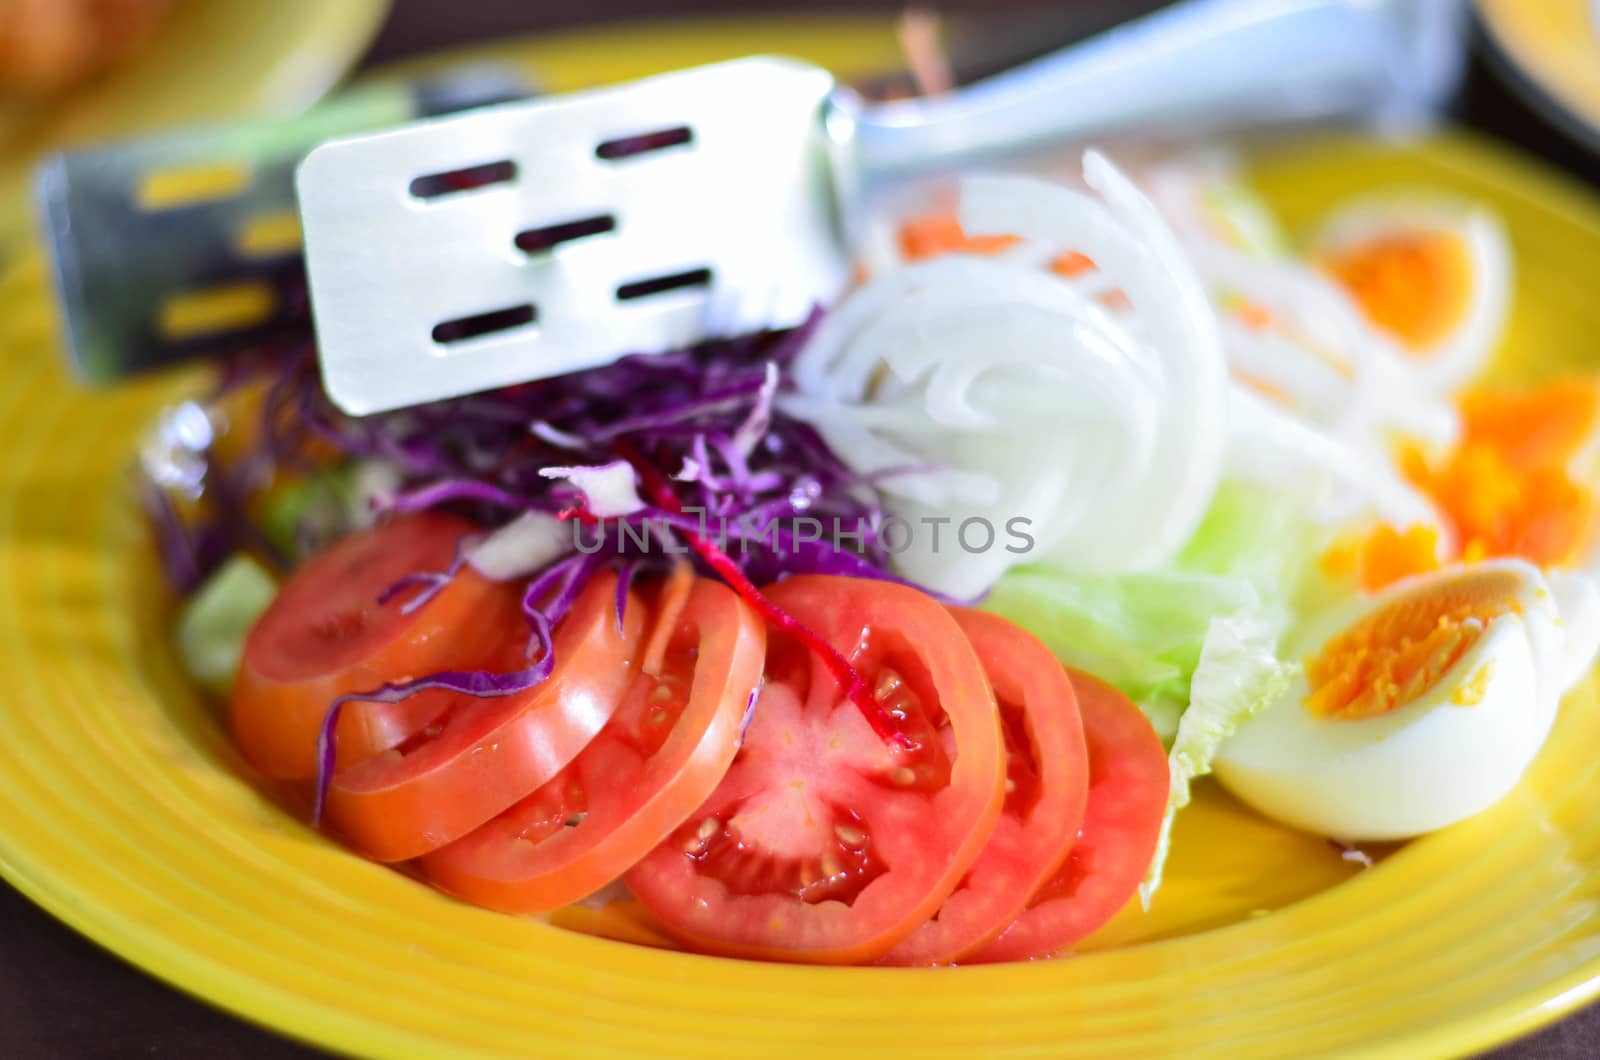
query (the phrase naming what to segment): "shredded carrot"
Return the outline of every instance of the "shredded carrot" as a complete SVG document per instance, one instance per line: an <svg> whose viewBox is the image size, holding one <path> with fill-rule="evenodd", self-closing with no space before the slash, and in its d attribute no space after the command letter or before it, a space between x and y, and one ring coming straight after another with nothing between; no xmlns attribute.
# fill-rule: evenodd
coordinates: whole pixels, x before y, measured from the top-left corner
<svg viewBox="0 0 1600 1060"><path fill-rule="evenodd" d="M1272 326L1273 320L1271 315L1264 307L1254 302L1243 302L1236 311L1242 322L1250 329L1258 332L1267 330Z"/></svg>
<svg viewBox="0 0 1600 1060"><path fill-rule="evenodd" d="M1591 441L1600 422L1600 378L1574 376L1526 391L1469 390L1459 401L1467 437L1492 442L1515 467L1525 470L1569 461Z"/></svg>
<svg viewBox="0 0 1600 1060"><path fill-rule="evenodd" d="M906 259L914 261L957 252L985 255L999 253L1017 244L1020 240L1014 236L967 236L954 213L930 213L906 221L899 230L900 250Z"/></svg>
<svg viewBox="0 0 1600 1060"><path fill-rule="evenodd" d="M1290 394L1276 383L1251 373L1236 370L1233 374L1235 379L1242 385L1279 404L1290 404L1292 399Z"/></svg>
<svg viewBox="0 0 1600 1060"><path fill-rule="evenodd" d="M1052 271L1061 276L1068 278L1072 278L1097 269L1095 262L1084 254L1074 251L1068 251L1055 258L1051 264Z"/></svg>
<svg viewBox="0 0 1600 1060"><path fill-rule="evenodd" d="M651 676L660 675L670 641L693 588L694 574L692 565L684 559L675 563L661 589L653 625L642 653L641 672Z"/></svg>
<svg viewBox="0 0 1600 1060"><path fill-rule="evenodd" d="M907 220L901 226L898 234L901 253L908 260L915 261L956 252L978 255L988 255L1000 253L1018 244L1019 238L1011 235L968 236L952 211L933 211ZM1050 266L1053 272L1068 279L1097 269L1093 260L1080 252L1068 251L1053 259Z"/></svg>

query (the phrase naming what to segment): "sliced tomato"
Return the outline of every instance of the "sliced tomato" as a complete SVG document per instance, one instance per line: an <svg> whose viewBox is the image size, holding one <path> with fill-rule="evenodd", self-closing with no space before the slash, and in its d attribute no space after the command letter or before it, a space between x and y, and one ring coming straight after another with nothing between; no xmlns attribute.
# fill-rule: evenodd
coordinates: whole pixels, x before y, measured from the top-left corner
<svg viewBox="0 0 1600 1060"><path fill-rule="evenodd" d="M424 859L425 872L435 884L476 904L511 912L542 912L571 903L614 881L685 821L712 793L734 759L744 715L763 672L766 634L762 620L726 586L708 579L696 579L681 612L657 616L668 623L665 655L655 673L639 673L619 710L602 732L560 776L489 823Z"/></svg>
<svg viewBox="0 0 1600 1060"><path fill-rule="evenodd" d="M1092 932L1114 916L1135 892L1153 857L1167 803L1170 779L1165 752L1155 731L1133 703L1116 690L1087 674L1070 672L1083 720L1089 759L1089 795L1081 830L1065 861L1034 896L1026 910L995 939L966 958L967 963L1022 960L1055 955Z"/></svg>
<svg viewBox="0 0 1600 1060"><path fill-rule="evenodd" d="M1089 763L1074 687L1060 661L1035 637L1005 619L983 612L961 609L953 613L981 661L993 687L1000 712L1006 747L1005 804L987 845L960 884L934 915L891 949L882 960L882 964L921 965L953 962L989 941L1023 912L1031 898L1065 860L1082 823L1088 790Z"/></svg>
<svg viewBox="0 0 1600 1060"><path fill-rule="evenodd" d="M907 587L872 580L800 575L766 589L771 601L847 655L909 739L909 747L891 746L878 738L820 661L791 639L769 630L765 680L745 742L723 782L691 818L625 876L626 882L669 932L709 952L809 962L855 962L876 959L934 912L973 864L993 829L1004 795L1003 745L992 691L976 654L954 618L929 596Z"/></svg>
<svg viewBox="0 0 1600 1060"><path fill-rule="evenodd" d="M621 632L617 623L615 575L594 578L553 633L554 670L543 682L525 691L498 697L453 696L445 714L407 742L336 773L329 787L325 814L332 827L363 853L380 861L406 860L422 855L460 838L550 781L574 759L614 714L637 670L635 660L644 622L642 603L631 593ZM510 633L519 645L527 636L521 622Z"/></svg>
<svg viewBox="0 0 1600 1060"><path fill-rule="evenodd" d="M461 539L474 529L469 522L437 512L405 516L344 538L312 558L289 579L248 635L231 698L232 723L242 753L262 774L279 779L303 779L317 775L316 739L330 705L337 696L443 669L471 668L488 661L504 639L503 627L519 621L517 590L463 570L441 591L409 614L406 606L418 593L403 589L381 604L380 598L407 575L448 569ZM351 704L341 715L335 737L341 762L354 763L399 744L437 717L448 701L446 693L430 692L393 704Z"/></svg>

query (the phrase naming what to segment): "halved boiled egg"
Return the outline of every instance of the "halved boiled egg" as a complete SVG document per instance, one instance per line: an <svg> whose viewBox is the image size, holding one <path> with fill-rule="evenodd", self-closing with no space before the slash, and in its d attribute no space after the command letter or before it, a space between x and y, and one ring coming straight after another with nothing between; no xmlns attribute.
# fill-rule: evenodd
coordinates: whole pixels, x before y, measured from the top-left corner
<svg viewBox="0 0 1600 1060"><path fill-rule="evenodd" d="M1442 196L1363 198L1340 210L1323 226L1312 247L1315 260L1351 293L1372 323L1386 332L1416 359L1419 378L1441 390L1458 386L1478 375L1503 330L1509 296L1511 258L1505 233L1494 215L1472 204Z"/></svg>
<svg viewBox="0 0 1600 1060"><path fill-rule="evenodd" d="M1519 560L1497 560L1409 577L1370 598L1354 601L1311 624L1295 646L1305 657L1304 671L1282 699L1247 722L1220 750L1214 772L1228 789L1264 814L1311 832L1344 839L1396 839L1434 830L1485 810L1512 789L1542 746L1552 726L1561 695L1588 667L1600 626L1600 598L1591 584L1566 586L1584 628L1571 640L1585 658L1570 657L1556 594L1538 568Z"/></svg>

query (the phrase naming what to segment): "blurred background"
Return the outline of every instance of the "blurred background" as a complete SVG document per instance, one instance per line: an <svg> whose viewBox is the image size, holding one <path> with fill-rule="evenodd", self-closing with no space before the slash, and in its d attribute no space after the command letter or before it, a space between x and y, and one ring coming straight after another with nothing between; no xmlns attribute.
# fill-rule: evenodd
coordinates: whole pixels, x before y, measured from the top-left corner
<svg viewBox="0 0 1600 1060"><path fill-rule="evenodd" d="M310 104L349 76L417 55L541 34L653 20L692 20L709 27L763 18L852 20L882 29L885 47L893 48L893 19L907 9L903 0L595 0L579 4L536 0L41 0L0 0L0 198L15 198L27 166L53 148L167 126L258 113L289 113ZM1457 116L1524 143L1593 178L1594 160L1579 144L1600 145L1600 40L1593 30L1589 0L1459 0L1473 9L1474 68L1456 104ZM1160 0L940 0L918 6L940 18L939 36L961 81L971 79L1166 5ZM892 51L876 56L887 75L896 64Z"/></svg>
<svg viewBox="0 0 1600 1060"><path fill-rule="evenodd" d="M906 54L921 55L924 79L946 60L954 82L971 80L1163 6L1158 0L943 0L907 18L903 0L391 0L0 0L0 263L29 244L29 186L37 163L59 149L194 123L297 113L349 82L449 49L468 47L513 64L533 84L574 85L606 79L606 53L658 42L660 30L636 25L642 20L692 21L688 34L714 52L728 25L764 24L775 49L805 54L820 19L849 21L855 68L838 72L885 96L911 90ZM78 938L0 883L0 1056L128 1056L286 1057L310 1054L171 991ZM1600 184L1600 45L1589 0L1479 0L1471 5L1470 60L1463 84L1448 103L1447 119L1507 141L1581 180ZM1594 1056L1600 1015L1589 1011L1507 1049L1504 1056Z"/></svg>

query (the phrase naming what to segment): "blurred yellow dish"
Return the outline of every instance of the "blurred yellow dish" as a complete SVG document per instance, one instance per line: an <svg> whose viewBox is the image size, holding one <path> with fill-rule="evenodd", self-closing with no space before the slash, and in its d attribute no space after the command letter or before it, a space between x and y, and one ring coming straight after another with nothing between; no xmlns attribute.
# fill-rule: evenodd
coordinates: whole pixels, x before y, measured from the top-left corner
<svg viewBox="0 0 1600 1060"><path fill-rule="evenodd" d="M176 124L219 120L258 113L295 112L317 99L344 75L365 49L390 6L387 0L178 0L157 25L151 39L133 55L87 85L58 96L0 99L0 261L24 229L28 213L27 186L33 164L44 154L61 146L113 138Z"/></svg>
<svg viewBox="0 0 1600 1060"><path fill-rule="evenodd" d="M6 384L0 397L0 833L0 871L38 903L140 967L247 1017L345 1052L430 1056L532 1054L742 1056L845 1051L961 1055L1048 1051L1054 1055L1263 1057L1349 1051L1410 1058L1475 1050L1534 1027L1591 998L1600 986L1600 696L1592 679L1569 697L1547 748L1506 801L1462 825L1406 846L1365 873L1328 843L1269 824L1209 786L1181 819L1167 881L1149 914L1132 905L1070 960L955 970L819 969L726 961L600 939L573 929L664 945L633 909L566 910L549 923L470 908L326 841L252 785L220 722L179 672L158 572L145 544L126 473L136 439L160 407L201 387L199 370L91 394L67 384L34 260L4 280ZM1599 364L1600 308L1586 282L1600 248L1600 208L1585 192L1473 139L1448 135L1411 148L1353 139L1272 148L1255 156L1257 182L1288 224L1307 227L1338 197L1396 184L1425 185L1484 200L1504 217L1518 256L1517 283L1499 378L1528 379ZM824 62L846 75L893 61L892 33L880 22L741 22L658 27L498 48L557 88L751 51L781 50Z"/></svg>
<svg viewBox="0 0 1600 1060"><path fill-rule="evenodd" d="M1594 149L1600 150L1600 18L1593 0L1477 0L1478 14L1491 48L1490 54L1504 66L1510 82L1530 104Z"/></svg>

